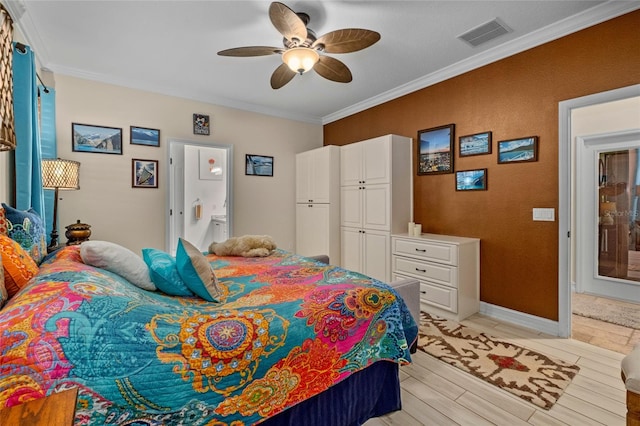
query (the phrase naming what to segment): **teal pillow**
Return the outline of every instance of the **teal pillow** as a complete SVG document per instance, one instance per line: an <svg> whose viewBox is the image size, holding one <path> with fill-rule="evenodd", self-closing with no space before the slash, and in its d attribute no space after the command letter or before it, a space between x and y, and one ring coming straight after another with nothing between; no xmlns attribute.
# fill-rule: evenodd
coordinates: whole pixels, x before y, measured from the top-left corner
<svg viewBox="0 0 640 426"><path fill-rule="evenodd" d="M214 302L218 302L218 297L221 295L213 269L204 254L189 242L180 238L178 244L176 252L176 264L179 275L189 289L202 298L208 301Z"/></svg>
<svg viewBox="0 0 640 426"><path fill-rule="evenodd" d="M26 211L19 210L2 203L5 213L6 218L7 234L10 238L18 243L33 259L38 265L47 254L47 247L45 225L42 219L36 211L31 208Z"/></svg>
<svg viewBox="0 0 640 426"><path fill-rule="evenodd" d="M148 265L151 280L159 290L169 295L178 296L192 296L194 295L182 280L178 272L175 258L169 254L163 251L151 248L144 248L142 251L143 260Z"/></svg>

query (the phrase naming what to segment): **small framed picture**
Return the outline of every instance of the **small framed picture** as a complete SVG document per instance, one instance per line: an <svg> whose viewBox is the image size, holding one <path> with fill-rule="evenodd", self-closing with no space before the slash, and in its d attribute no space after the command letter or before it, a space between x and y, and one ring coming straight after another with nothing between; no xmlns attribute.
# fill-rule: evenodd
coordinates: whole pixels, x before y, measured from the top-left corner
<svg viewBox="0 0 640 426"><path fill-rule="evenodd" d="M492 150L492 132L489 131L460 137L459 140L459 157L468 156L491 154Z"/></svg>
<svg viewBox="0 0 640 426"><path fill-rule="evenodd" d="M208 115L200 114L193 114L193 133L197 135L210 135L210 119Z"/></svg>
<svg viewBox="0 0 640 426"><path fill-rule="evenodd" d="M245 173L246 175L265 176L273 177L273 170L274 158L271 156L256 155L250 154L246 154L246 166Z"/></svg>
<svg viewBox="0 0 640 426"><path fill-rule="evenodd" d="M537 154L538 136L530 136L523 138L501 141L498 142L498 156L497 163L501 164L517 162L530 162L537 161Z"/></svg>
<svg viewBox="0 0 640 426"><path fill-rule="evenodd" d="M456 191L468 191L487 190L487 170L485 167L484 169L468 170L460 171L456 171Z"/></svg>
<svg viewBox="0 0 640 426"><path fill-rule="evenodd" d="M160 130L156 129L145 128L133 126L130 126L130 144L158 147L160 146Z"/></svg>
<svg viewBox="0 0 640 426"><path fill-rule="evenodd" d="M454 134L455 124L451 124L418 131L418 175L453 173L454 147Z"/></svg>
<svg viewBox="0 0 640 426"><path fill-rule="evenodd" d="M122 128L72 123L72 150L78 152L116 154L122 155Z"/></svg>
<svg viewBox="0 0 640 426"><path fill-rule="evenodd" d="M132 188L158 188L158 160L152 160L132 159Z"/></svg>

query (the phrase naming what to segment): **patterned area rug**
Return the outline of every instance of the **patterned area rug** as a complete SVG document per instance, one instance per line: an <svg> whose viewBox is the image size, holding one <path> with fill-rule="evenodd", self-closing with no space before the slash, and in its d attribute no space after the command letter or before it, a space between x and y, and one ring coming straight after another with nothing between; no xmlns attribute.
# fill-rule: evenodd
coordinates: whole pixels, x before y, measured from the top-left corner
<svg viewBox="0 0 640 426"><path fill-rule="evenodd" d="M577 293L572 293L572 312L577 315L611 323L640 330L640 305L626 302L610 300L606 298Z"/></svg>
<svg viewBox="0 0 640 426"><path fill-rule="evenodd" d="M560 360L555 360L541 354L507 342L498 340L456 322L440 318L421 312L421 319L418 346L420 350L520 397L544 409L551 408L579 370L578 366L572 365Z"/></svg>

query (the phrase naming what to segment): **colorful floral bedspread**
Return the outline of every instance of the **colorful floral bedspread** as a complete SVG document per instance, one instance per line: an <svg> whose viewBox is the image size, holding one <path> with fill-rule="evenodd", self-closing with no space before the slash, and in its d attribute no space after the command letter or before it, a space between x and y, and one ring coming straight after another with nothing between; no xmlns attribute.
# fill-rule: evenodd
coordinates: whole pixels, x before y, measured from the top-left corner
<svg viewBox="0 0 640 426"><path fill-rule="evenodd" d="M322 391L380 359L404 363L410 361L409 346L416 339L417 327L404 303L389 286L361 275L278 250L268 258L209 257L225 293L224 302L215 304L194 298L174 297L139 289L115 274L83 264L77 246L65 248L43 263L39 274L0 311L0 407L8 407L67 388L79 387L76 424L132 424L175 424L250 425L270 417Z"/></svg>

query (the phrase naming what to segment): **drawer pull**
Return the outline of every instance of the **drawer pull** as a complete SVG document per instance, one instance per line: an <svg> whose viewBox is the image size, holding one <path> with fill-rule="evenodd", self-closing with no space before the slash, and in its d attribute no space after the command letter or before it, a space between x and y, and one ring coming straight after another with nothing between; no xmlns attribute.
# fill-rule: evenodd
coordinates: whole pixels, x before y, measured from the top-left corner
<svg viewBox="0 0 640 426"><path fill-rule="evenodd" d="M426 249L421 249L415 248L415 251L420 252L426 252Z"/></svg>
<svg viewBox="0 0 640 426"><path fill-rule="evenodd" d="M419 272L426 273L426 269L422 269L416 268L414 269Z"/></svg>
<svg viewBox="0 0 640 426"><path fill-rule="evenodd" d="M427 292L425 291L420 291L421 294L427 294Z"/></svg>

